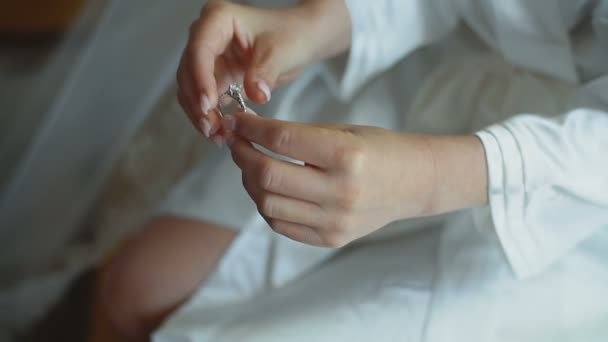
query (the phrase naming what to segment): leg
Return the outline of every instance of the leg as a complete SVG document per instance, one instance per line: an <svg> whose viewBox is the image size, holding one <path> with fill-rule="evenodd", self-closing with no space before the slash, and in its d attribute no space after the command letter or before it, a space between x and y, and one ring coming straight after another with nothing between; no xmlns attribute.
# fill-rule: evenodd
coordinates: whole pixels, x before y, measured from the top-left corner
<svg viewBox="0 0 608 342"><path fill-rule="evenodd" d="M238 232L228 228L189 219L165 216L151 220L142 231L124 243L114 259L102 272L101 291L101 302L105 308L107 317L116 333L128 341L145 341L151 332L162 322L164 318L188 298L211 271Z"/></svg>
<svg viewBox="0 0 608 342"><path fill-rule="evenodd" d="M288 341L293 342L326 341L420 341L434 284L435 257L437 253L438 229L429 229L428 231L349 247L328 260L281 287L269 288L252 296L245 296L240 300L221 306L211 299L211 306L207 306L204 299L194 302L176 312L154 335L156 342L179 341L228 341L271 342ZM283 256L291 266L295 256L292 249L284 250Z"/></svg>

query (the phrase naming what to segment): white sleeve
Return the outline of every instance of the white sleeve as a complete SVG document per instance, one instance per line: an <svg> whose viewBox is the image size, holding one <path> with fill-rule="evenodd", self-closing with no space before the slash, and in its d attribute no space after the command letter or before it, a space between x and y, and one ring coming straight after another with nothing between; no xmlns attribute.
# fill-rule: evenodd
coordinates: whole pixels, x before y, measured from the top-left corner
<svg viewBox="0 0 608 342"><path fill-rule="evenodd" d="M504 251L516 275L522 279L539 273L599 229L608 229L608 113L589 109L578 109L554 118L544 118L533 115L520 115L476 133L484 145L488 167L488 194L493 224Z"/></svg>
<svg viewBox="0 0 608 342"><path fill-rule="evenodd" d="M578 0L574 3L566 0L539 0L535 1L523 0L488 0L484 1L468 0L379 0L375 1L355 0L345 0L350 14L352 31L351 46L345 71L341 74L339 88L341 98L349 99L368 80L391 67L397 62L418 48L435 42L453 31L460 22L464 22L484 41L495 49L511 63L532 70L573 82L577 80L570 43L569 26L579 18L581 12L591 0Z"/></svg>
<svg viewBox="0 0 608 342"><path fill-rule="evenodd" d="M375 1L353 0L345 0L350 14L352 30L351 45L346 69L342 75L340 85L340 94L342 98L350 98L368 80L388 69L404 57L419 47L437 40L451 31L456 25L458 18L453 8L455 1L443 0L381 0Z"/></svg>

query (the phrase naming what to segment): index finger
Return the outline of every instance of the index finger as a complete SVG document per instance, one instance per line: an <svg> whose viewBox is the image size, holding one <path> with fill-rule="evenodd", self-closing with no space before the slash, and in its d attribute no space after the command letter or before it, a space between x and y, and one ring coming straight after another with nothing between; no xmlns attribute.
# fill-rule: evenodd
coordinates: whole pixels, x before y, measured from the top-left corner
<svg viewBox="0 0 608 342"><path fill-rule="evenodd" d="M217 106L218 96L217 84L215 76L215 65L217 57L221 55L226 49L232 38L232 23L221 14L210 11L192 24L189 41L186 50L191 66L191 71L198 103L204 113Z"/></svg>
<svg viewBox="0 0 608 342"><path fill-rule="evenodd" d="M341 139L341 131L297 123L265 118L240 112L231 117L227 115L224 120L228 129L245 139L258 144L276 153L300 160L319 167L329 167L335 159L336 151L346 144L345 139Z"/></svg>

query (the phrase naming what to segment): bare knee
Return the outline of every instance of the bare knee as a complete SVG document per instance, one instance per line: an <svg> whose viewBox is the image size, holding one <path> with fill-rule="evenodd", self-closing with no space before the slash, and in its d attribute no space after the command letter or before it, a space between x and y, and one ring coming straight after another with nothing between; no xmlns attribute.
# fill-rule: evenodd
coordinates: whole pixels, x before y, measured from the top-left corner
<svg viewBox="0 0 608 342"><path fill-rule="evenodd" d="M106 313L116 332L128 340L138 341L147 339L151 333L165 318L191 295L214 266L234 237L234 231L218 226L191 220L165 217L153 220L139 233L124 243L111 263L102 271L101 288L100 294Z"/></svg>
<svg viewBox="0 0 608 342"><path fill-rule="evenodd" d="M151 272L150 266L138 267L140 262L127 252L131 248L141 248L137 245L138 239L136 238L125 243L114 260L102 270L101 287L100 292L102 305L108 319L115 333L127 341L145 341L162 319L159 310L152 305L154 299L150 290L145 284L151 275L146 273ZM147 286L154 286L153 282Z"/></svg>

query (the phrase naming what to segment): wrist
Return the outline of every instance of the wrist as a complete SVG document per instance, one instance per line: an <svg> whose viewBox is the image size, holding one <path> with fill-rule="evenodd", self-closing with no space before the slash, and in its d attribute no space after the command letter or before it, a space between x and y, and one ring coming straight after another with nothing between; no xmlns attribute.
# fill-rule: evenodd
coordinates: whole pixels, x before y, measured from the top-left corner
<svg viewBox="0 0 608 342"><path fill-rule="evenodd" d="M427 210L429 215L434 215L466 208L480 207L487 204L487 169L483 145L477 137L472 135L463 135L461 136L427 136L429 165L432 165L432 190Z"/></svg>
<svg viewBox="0 0 608 342"><path fill-rule="evenodd" d="M391 172L387 177L394 185L389 187L388 194L396 195L391 200L395 205L396 220L400 220L434 215L436 194L438 189L435 160L431 141L433 137L428 135L405 133L407 134L398 133L399 139L386 146L392 146L390 150L383 149L387 155L385 159L391 160L395 163L386 168Z"/></svg>

